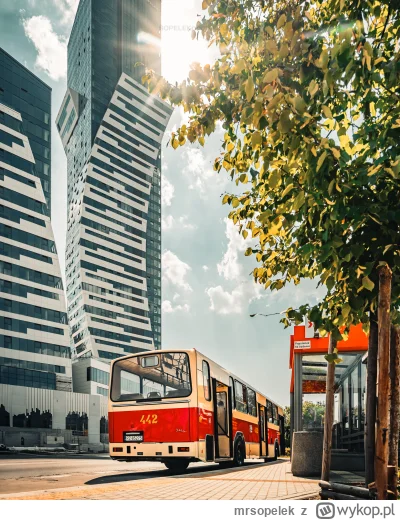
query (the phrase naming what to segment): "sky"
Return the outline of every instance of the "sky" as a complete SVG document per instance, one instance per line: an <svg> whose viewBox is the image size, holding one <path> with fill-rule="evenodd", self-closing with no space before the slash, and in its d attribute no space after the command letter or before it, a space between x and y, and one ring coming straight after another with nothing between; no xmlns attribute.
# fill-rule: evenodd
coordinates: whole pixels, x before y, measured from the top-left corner
<svg viewBox="0 0 400 520"><path fill-rule="evenodd" d="M282 405L289 405L289 345L291 329L283 329L278 316L249 318L252 313L275 313L307 302L314 303L319 293L314 282L306 282L272 293L255 284L250 274L255 265L254 256L244 257L246 243L228 219L229 206L222 206L221 197L226 191L234 191L234 186L226 172L214 173L213 161L219 154L223 134L221 129L208 139L205 146L189 145L174 150L167 146L169 134L182 123L183 113L176 108L167 130L162 149L162 225L163 313L162 336L163 348L195 348L238 376ZM67 213L66 200L67 194L66 159L54 122L66 89L67 43L79 0L0 0L0 46L38 76L52 88L52 222L62 270L65 264L64 259ZM201 13L201 0L163 0L162 25L162 73L170 82L186 79L191 62L211 63L217 54L202 41L191 41L191 31Z"/></svg>

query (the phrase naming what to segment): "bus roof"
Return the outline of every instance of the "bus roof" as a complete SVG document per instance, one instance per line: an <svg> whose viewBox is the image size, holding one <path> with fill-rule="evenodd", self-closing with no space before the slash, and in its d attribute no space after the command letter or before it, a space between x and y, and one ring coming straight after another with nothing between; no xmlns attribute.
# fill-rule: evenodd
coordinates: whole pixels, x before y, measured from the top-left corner
<svg viewBox="0 0 400 520"><path fill-rule="evenodd" d="M168 349L152 350L148 350L134 354L130 354L125 356L120 357L112 361L111 365L112 364L123 359L144 355L156 355L154 354L189 352L194 352L201 355L203 357L226 372L235 379L247 385L249 384L244 380L235 374L231 372L227 369L223 367L207 356L202 353L198 350L194 348L191 349ZM249 385L252 389L261 395L267 398L270 402L279 407L280 407L283 411L284 407L280 405L275 401L270 398L265 394L256 389L253 385Z"/></svg>

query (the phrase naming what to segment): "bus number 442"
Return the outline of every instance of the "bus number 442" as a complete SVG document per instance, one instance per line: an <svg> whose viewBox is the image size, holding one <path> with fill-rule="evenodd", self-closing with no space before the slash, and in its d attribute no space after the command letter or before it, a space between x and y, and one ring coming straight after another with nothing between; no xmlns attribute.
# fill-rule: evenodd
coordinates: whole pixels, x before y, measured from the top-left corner
<svg viewBox="0 0 400 520"><path fill-rule="evenodd" d="M154 414L148 414L147 416L143 414L140 420L140 423L147 424L157 424L158 420L158 416Z"/></svg>

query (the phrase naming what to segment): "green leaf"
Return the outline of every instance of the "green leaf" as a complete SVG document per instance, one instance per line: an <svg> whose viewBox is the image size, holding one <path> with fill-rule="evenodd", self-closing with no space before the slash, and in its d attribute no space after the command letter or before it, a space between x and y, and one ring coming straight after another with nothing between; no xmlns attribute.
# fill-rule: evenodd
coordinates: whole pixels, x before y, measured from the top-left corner
<svg viewBox="0 0 400 520"><path fill-rule="evenodd" d="M250 102L254 95L254 94L255 89L253 79L250 75L246 82L245 86L245 90L248 103L249 102Z"/></svg>
<svg viewBox="0 0 400 520"><path fill-rule="evenodd" d="M351 310L351 306L347 303L345 303L342 307L342 315L346 318L347 318Z"/></svg>
<svg viewBox="0 0 400 520"><path fill-rule="evenodd" d="M275 189L277 186L281 179L281 175L278 170L274 170L270 175L268 180L269 186L273 189Z"/></svg>
<svg viewBox="0 0 400 520"><path fill-rule="evenodd" d="M329 55L327 50L326 49L322 51L322 52L319 59L316 60L315 65L319 68L324 69L322 70L326 69L327 66L329 61Z"/></svg>
<svg viewBox="0 0 400 520"><path fill-rule="evenodd" d="M271 83L277 79L279 75L279 69L275 68L266 72L263 78L263 81L266 83Z"/></svg>
<svg viewBox="0 0 400 520"><path fill-rule="evenodd" d="M300 191L298 195L296 197L293 204L293 208L296 212L297 211L304 205L305 201L305 193L302 191Z"/></svg>
<svg viewBox="0 0 400 520"><path fill-rule="evenodd" d="M335 281L333 277L329 277L326 281L326 285L329 291L331 291L335 285Z"/></svg>
<svg viewBox="0 0 400 520"><path fill-rule="evenodd" d="M318 83L313 79L310 83L308 89L309 95L310 93L311 98L313 98L317 91L318 91L319 87Z"/></svg>
<svg viewBox="0 0 400 520"><path fill-rule="evenodd" d="M257 131L253 133L251 139L253 148L254 147L262 144L262 137L260 133L260 132Z"/></svg>
<svg viewBox="0 0 400 520"><path fill-rule="evenodd" d="M277 29L280 29L286 22L286 15L284 14L282 14L278 20L277 25Z"/></svg>
<svg viewBox="0 0 400 520"><path fill-rule="evenodd" d="M220 27L220 33L225 39L229 32L229 28L227 24L225 23L223 23Z"/></svg>
<svg viewBox="0 0 400 520"><path fill-rule="evenodd" d="M328 119L332 119L333 117L331 110L328 106L324 105L321 106L323 107L321 107L325 117Z"/></svg>
<svg viewBox="0 0 400 520"><path fill-rule="evenodd" d="M324 357L328 363L333 364L331 363L335 363L338 358L337 354L333 353L332 354L328 354L324 356Z"/></svg>
<svg viewBox="0 0 400 520"><path fill-rule="evenodd" d="M281 195L282 199L292 190L294 186L293 184L289 184L284 190Z"/></svg>
<svg viewBox="0 0 400 520"><path fill-rule="evenodd" d="M369 291L372 291L375 286L374 282L372 282L368 276L364 276L362 280L362 286Z"/></svg>
<svg viewBox="0 0 400 520"><path fill-rule="evenodd" d="M305 111L307 107L307 106L303 98L299 96L295 98L294 99L294 106L298 113L303 114Z"/></svg>
<svg viewBox="0 0 400 520"><path fill-rule="evenodd" d="M290 110L284 110L281 115L280 120L280 130L285 134L290 132L294 125L294 123L290 118L291 113Z"/></svg>
<svg viewBox="0 0 400 520"><path fill-rule="evenodd" d="M324 162L326 157L327 157L327 151L324 151L319 158L317 162L317 164L316 171L318 172L322 166Z"/></svg>

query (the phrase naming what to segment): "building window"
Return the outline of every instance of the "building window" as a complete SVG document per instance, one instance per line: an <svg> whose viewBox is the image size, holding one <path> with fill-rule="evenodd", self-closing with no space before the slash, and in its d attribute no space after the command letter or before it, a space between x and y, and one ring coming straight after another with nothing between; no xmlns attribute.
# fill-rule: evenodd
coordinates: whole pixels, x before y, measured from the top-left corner
<svg viewBox="0 0 400 520"><path fill-rule="evenodd" d="M5 317L4 320L4 329L7 330L12 330L12 319L7 317Z"/></svg>
<svg viewBox="0 0 400 520"><path fill-rule="evenodd" d="M109 384L109 374L106 372L93 367L88 367L87 370L87 381L91 381L106 385L107 387Z"/></svg>
<svg viewBox="0 0 400 520"><path fill-rule="evenodd" d="M203 360L202 367L203 376L203 380L204 396L207 401L211 401L211 388L210 375L210 371L208 362Z"/></svg>
<svg viewBox="0 0 400 520"><path fill-rule="evenodd" d="M104 388L98 386L97 389L97 394L107 397L108 395L108 389Z"/></svg>

